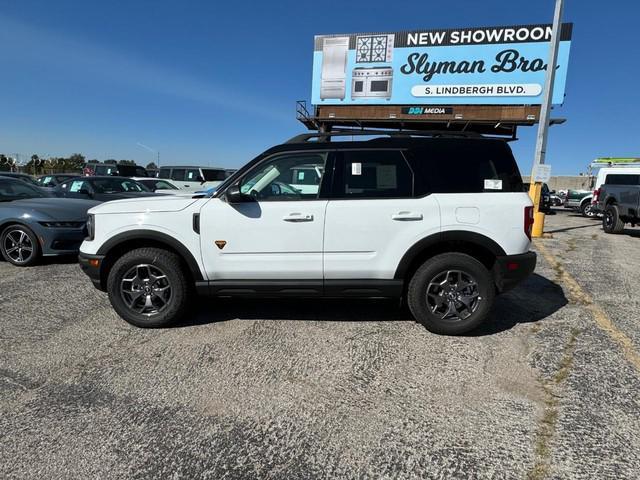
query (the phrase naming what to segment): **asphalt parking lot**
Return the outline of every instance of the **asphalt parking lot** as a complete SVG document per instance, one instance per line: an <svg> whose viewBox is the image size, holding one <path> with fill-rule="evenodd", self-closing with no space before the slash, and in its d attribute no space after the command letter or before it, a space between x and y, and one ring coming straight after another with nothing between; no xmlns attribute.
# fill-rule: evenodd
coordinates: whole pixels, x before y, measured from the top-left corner
<svg viewBox="0 0 640 480"><path fill-rule="evenodd" d="M622 235L605 235L599 222L563 212L547 217L546 231L552 236L535 242L540 256L537 271L525 284L498 299L491 322L469 337L448 337L432 335L391 302L275 301L201 301L195 316L174 329L142 330L130 326L115 315L105 295L95 290L73 261L53 262L22 270L0 262L0 477L5 478L447 478L549 478L604 479L638 478L640 459L640 229L629 229Z"/></svg>

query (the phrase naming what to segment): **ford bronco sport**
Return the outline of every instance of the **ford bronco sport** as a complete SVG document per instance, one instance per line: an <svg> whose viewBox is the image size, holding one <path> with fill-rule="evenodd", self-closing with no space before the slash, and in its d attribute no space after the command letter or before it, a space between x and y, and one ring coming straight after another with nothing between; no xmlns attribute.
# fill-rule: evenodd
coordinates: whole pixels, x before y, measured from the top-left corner
<svg viewBox="0 0 640 480"><path fill-rule="evenodd" d="M89 235L81 246L80 265L97 288L107 292L114 310L129 323L142 327L164 327L185 315L192 293L224 297L267 296L405 298L414 317L431 331L444 334L462 334L475 328L487 318L496 294L506 291L533 272L537 256L529 251L533 209L511 151L506 141L474 135L375 132L368 141L328 141L328 134L305 134L266 151L228 178L214 194L126 200L105 203L90 210ZM322 177L316 182L305 181L310 170ZM329 138L351 136L355 133L335 132Z"/></svg>

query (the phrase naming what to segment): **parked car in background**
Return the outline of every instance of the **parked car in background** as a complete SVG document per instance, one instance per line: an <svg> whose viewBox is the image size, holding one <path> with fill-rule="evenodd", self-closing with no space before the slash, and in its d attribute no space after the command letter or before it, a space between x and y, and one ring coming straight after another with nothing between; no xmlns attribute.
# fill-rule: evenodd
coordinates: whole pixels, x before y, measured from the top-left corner
<svg viewBox="0 0 640 480"><path fill-rule="evenodd" d="M216 187L232 174L230 170L222 168L203 167L193 166L164 166L159 169L158 178L173 180L176 186L180 189L194 192L206 190L212 187Z"/></svg>
<svg viewBox="0 0 640 480"><path fill-rule="evenodd" d="M67 180L56 187L55 192L57 197L90 199L102 202L121 199L159 195L152 192L146 187L140 183L130 178L113 176L86 176Z"/></svg>
<svg viewBox="0 0 640 480"><path fill-rule="evenodd" d="M178 187L174 182L168 179L151 178L139 177L132 177L132 179L138 182L148 188L151 192L170 194L175 194L180 193L181 190Z"/></svg>
<svg viewBox="0 0 640 480"><path fill-rule="evenodd" d="M49 256L76 253L86 233L87 210L100 203L88 200L53 198L45 195L40 189L16 178L0 177L0 252L5 260L17 266L27 266L35 264L42 256Z"/></svg>
<svg viewBox="0 0 640 480"><path fill-rule="evenodd" d="M35 179L30 175L21 173L11 172L0 172L0 176L3 177L17 179L27 183L34 186L39 186Z"/></svg>
<svg viewBox="0 0 640 480"><path fill-rule="evenodd" d="M627 174L627 173L617 172L608 174L604 183L600 188L598 194L598 210L603 212L603 230L607 233L617 234L623 231L626 223L630 223L633 227L640 223L640 173Z"/></svg>
<svg viewBox="0 0 640 480"><path fill-rule="evenodd" d="M72 174L52 174L48 175L42 175L37 178L36 182L40 187L53 188L65 181L78 177L78 175Z"/></svg>
<svg viewBox="0 0 640 480"><path fill-rule="evenodd" d="M540 200L539 211L545 213L551 213L551 195L547 184L545 182L542 186L541 196ZM523 183L524 191L528 193L530 188L530 183Z"/></svg>
<svg viewBox="0 0 640 480"><path fill-rule="evenodd" d="M550 193L550 202L552 207L559 207L563 205L564 204L564 200L562 196L558 194L553 190L551 190Z"/></svg>
<svg viewBox="0 0 640 480"><path fill-rule="evenodd" d="M606 184L609 176L614 175L622 182L627 181L620 178L623 176L632 176L640 174L640 167L610 167L608 168L602 168L599 170L595 180L593 193L591 202L592 202L591 208L593 212L593 216L597 214L602 214L603 210L599 206L599 198L601 191L601 187Z"/></svg>
<svg viewBox="0 0 640 480"><path fill-rule="evenodd" d="M90 172L90 176L112 176L135 177L150 177L147 171L144 167L136 165L129 165L105 163L86 163L84 169L85 171Z"/></svg>
<svg viewBox="0 0 640 480"><path fill-rule="evenodd" d="M564 204L565 208L578 211L585 216L592 216L591 207L592 191L588 190L576 190L568 189Z"/></svg>

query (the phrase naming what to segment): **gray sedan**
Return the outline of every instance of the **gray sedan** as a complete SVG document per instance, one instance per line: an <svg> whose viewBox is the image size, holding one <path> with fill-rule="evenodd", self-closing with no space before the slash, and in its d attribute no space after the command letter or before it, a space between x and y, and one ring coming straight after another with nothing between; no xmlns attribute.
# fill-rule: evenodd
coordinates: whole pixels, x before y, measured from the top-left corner
<svg viewBox="0 0 640 480"><path fill-rule="evenodd" d="M0 252L6 261L18 266L27 266L35 264L42 256L51 256L77 253L80 245L86 233L87 210L100 203L95 201L75 199L55 198L49 197L38 188L16 179L0 177Z"/></svg>

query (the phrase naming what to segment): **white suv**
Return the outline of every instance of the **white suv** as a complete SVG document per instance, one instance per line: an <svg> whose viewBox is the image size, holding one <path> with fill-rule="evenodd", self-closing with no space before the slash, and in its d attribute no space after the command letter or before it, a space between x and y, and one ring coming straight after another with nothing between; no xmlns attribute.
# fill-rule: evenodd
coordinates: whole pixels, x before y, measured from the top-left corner
<svg viewBox="0 0 640 480"><path fill-rule="evenodd" d="M529 251L533 204L523 189L520 173L507 142L475 136L421 138L404 134L363 141L310 141L311 133L266 151L226 180L213 195L165 197L108 202L90 210L89 235L81 246L80 263L97 288L108 292L113 308L127 321L142 328L166 326L186 315L192 293L226 297L261 296L388 297L405 298L414 316L433 332L458 335L476 327L488 316L496 293L506 291L533 272L537 256ZM307 180L307 174L321 176L318 182ZM295 182L305 179L305 189L296 188Z"/></svg>
<svg viewBox="0 0 640 480"><path fill-rule="evenodd" d="M159 169L158 178L172 180L179 189L193 192L198 191L203 191L217 186L230 176L230 169L191 166L164 166Z"/></svg>

